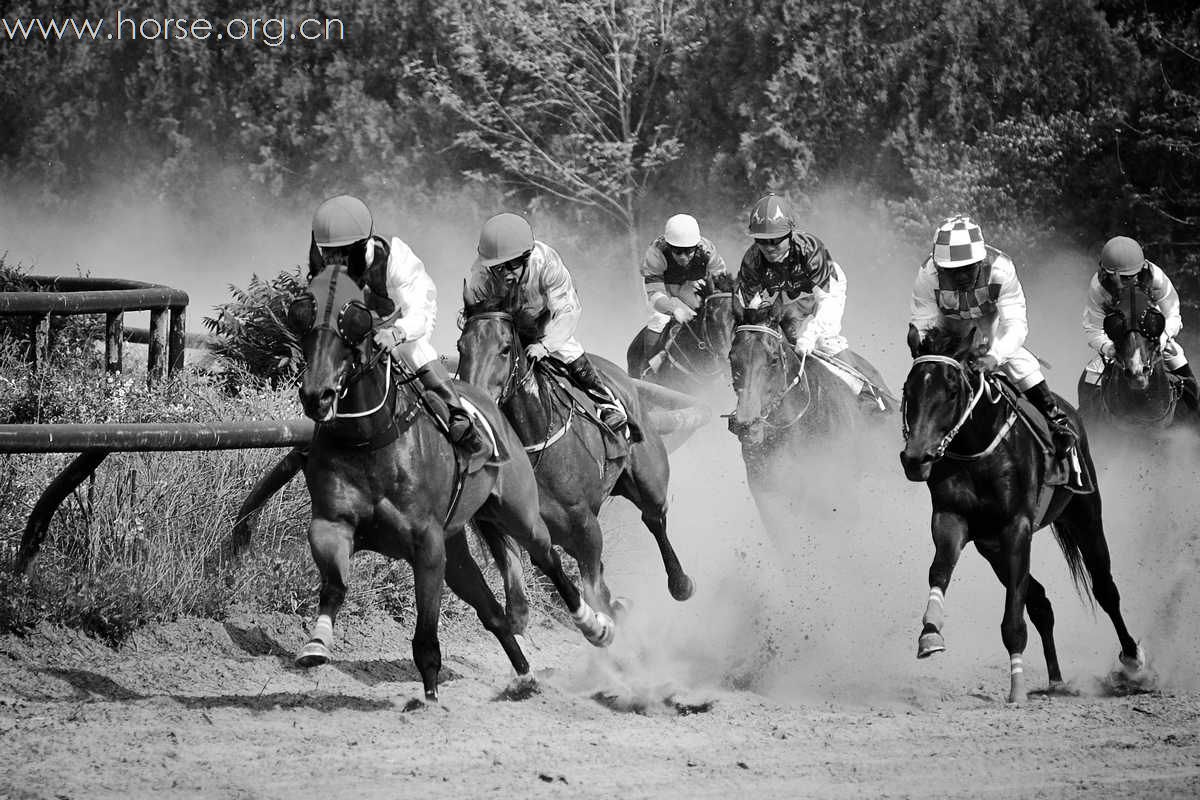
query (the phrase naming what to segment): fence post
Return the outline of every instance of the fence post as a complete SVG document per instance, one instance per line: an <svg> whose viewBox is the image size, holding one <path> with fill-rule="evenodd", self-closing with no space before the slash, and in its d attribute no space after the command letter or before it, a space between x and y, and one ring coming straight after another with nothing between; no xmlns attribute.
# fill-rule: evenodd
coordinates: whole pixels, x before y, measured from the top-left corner
<svg viewBox="0 0 1200 800"><path fill-rule="evenodd" d="M32 349L30 354L33 371L37 372L46 366L49 356L49 341L51 314L47 313L34 316Z"/></svg>
<svg viewBox="0 0 1200 800"><path fill-rule="evenodd" d="M112 373L118 373L122 371L123 365L123 311L111 311L106 313L105 354L106 371Z"/></svg>
<svg viewBox="0 0 1200 800"><path fill-rule="evenodd" d="M185 332L186 306L173 306L170 310L168 341L168 376L174 377L183 370L184 363L186 342Z"/></svg>
<svg viewBox="0 0 1200 800"><path fill-rule="evenodd" d="M148 349L148 385L153 386L163 381L167 374L167 367L168 321L168 308L164 307L151 309Z"/></svg>

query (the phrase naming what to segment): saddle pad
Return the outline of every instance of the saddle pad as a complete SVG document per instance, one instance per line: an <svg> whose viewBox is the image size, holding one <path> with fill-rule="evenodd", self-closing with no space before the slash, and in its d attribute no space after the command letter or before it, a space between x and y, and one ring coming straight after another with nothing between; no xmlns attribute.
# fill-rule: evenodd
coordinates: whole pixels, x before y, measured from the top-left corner
<svg viewBox="0 0 1200 800"><path fill-rule="evenodd" d="M860 392L867 383L862 377L842 366L835 358L819 358L822 362L832 373L846 384L856 396Z"/></svg>
<svg viewBox="0 0 1200 800"><path fill-rule="evenodd" d="M1081 461L1076 444L1060 459L1055 457L1053 445L1048 422L1036 407L1007 382L999 381L999 385L1009 398L1016 400L1017 412L1022 421L1033 431L1042 451L1046 463L1043 493L1050 487L1062 487L1076 494L1089 494L1095 491L1095 478Z"/></svg>
<svg viewBox="0 0 1200 800"><path fill-rule="evenodd" d="M488 463L495 465L503 464L508 461L509 456L502 442L496 434L491 422L487 419L486 415L466 397L462 395L460 399L463 407L472 418L478 429L484 433L491 446L491 458Z"/></svg>
<svg viewBox="0 0 1200 800"><path fill-rule="evenodd" d="M598 409L603 405L595 400L585 391L575 385L562 373L553 370L550 374L555 383L566 392L570 400L584 416L600 429L605 446L605 456L607 461L626 457L629 452L628 432L633 424L628 408L614 392L613 396L617 405L631 422L626 428L626 436L619 436L600 420Z"/></svg>

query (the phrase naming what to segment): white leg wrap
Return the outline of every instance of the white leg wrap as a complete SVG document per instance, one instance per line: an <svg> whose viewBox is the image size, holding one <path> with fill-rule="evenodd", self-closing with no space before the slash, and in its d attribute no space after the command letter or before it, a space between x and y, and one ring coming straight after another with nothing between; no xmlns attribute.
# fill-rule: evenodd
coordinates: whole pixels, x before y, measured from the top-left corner
<svg viewBox="0 0 1200 800"><path fill-rule="evenodd" d="M1019 654L1010 654L1010 674L1018 674L1023 673L1023 655L1018 653Z"/></svg>
<svg viewBox="0 0 1200 800"><path fill-rule="evenodd" d="M313 627L310 638L322 641L327 647L331 647L333 643L333 638L332 621L330 616L326 614L322 614L318 618Z"/></svg>
<svg viewBox="0 0 1200 800"><path fill-rule="evenodd" d="M923 624L931 624L936 628L940 630L944 623L944 596L942 590L938 587L931 587L923 620Z"/></svg>

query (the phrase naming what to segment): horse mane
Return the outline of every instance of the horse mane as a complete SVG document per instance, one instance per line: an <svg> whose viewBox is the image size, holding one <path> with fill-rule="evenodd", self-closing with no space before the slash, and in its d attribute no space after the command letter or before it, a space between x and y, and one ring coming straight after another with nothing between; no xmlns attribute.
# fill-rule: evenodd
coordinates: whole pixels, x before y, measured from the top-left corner
<svg viewBox="0 0 1200 800"><path fill-rule="evenodd" d="M735 290L735 281L732 275L727 272L723 272L715 275L707 282L707 291L701 293L704 295L709 295L717 293L733 293Z"/></svg>

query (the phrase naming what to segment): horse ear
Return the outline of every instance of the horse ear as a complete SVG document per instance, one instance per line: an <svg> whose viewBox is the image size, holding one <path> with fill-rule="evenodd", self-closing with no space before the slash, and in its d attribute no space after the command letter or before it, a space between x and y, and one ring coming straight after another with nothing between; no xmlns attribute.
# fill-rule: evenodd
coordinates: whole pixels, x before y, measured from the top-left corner
<svg viewBox="0 0 1200 800"><path fill-rule="evenodd" d="M911 322L908 328L907 341L911 354L914 359L920 354L922 339L920 332Z"/></svg>

